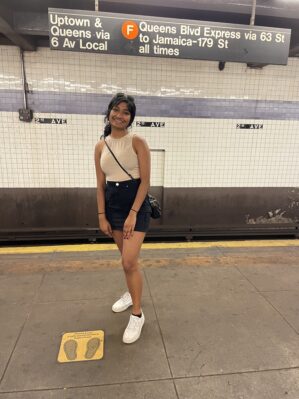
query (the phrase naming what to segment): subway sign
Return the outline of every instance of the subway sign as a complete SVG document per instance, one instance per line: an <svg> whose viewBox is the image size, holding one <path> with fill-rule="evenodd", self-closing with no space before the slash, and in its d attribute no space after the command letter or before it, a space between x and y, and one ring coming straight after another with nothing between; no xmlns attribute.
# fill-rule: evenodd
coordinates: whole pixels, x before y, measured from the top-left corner
<svg viewBox="0 0 299 399"><path fill-rule="evenodd" d="M49 26L50 48L54 50L89 52L104 54L113 54L200 60L208 60L287 65L289 51L291 30L286 29L191 20L184 20L132 15L49 8Z"/></svg>

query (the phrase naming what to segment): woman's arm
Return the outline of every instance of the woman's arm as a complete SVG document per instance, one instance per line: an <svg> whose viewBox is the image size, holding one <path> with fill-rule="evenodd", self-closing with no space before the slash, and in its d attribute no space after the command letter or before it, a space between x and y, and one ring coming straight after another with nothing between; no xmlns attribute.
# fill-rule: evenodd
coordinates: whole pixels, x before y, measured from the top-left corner
<svg viewBox="0 0 299 399"><path fill-rule="evenodd" d="M123 235L124 239L129 239L134 233L134 229L136 224L137 214L148 192L150 184L150 153L149 148L146 142L143 138L137 136L133 136L133 140L132 142L133 148L137 155L138 159L140 175L141 180L135 199L128 216L124 224Z"/></svg>
<svg viewBox="0 0 299 399"><path fill-rule="evenodd" d="M141 182L138 189L134 202L132 206L133 209L138 212L148 192L150 184L150 151L146 141L142 138L137 136L133 136L133 148L137 154L139 166L140 176Z"/></svg>
<svg viewBox="0 0 299 399"><path fill-rule="evenodd" d="M112 230L110 225L106 218L105 211L105 188L106 182L105 175L102 170L100 164L101 153L103 148L104 142L100 141L95 145L94 157L96 173L97 183L97 193L98 217L99 225L101 230L108 236L112 237Z"/></svg>

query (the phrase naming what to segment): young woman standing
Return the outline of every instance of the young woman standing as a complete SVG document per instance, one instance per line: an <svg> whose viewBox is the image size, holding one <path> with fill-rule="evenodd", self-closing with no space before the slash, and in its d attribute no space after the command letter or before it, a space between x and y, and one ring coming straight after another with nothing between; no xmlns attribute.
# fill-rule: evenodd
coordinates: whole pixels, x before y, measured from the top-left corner
<svg viewBox="0 0 299 399"><path fill-rule="evenodd" d="M132 306L132 313L123 335L123 342L128 344L136 341L140 336L145 319L141 306L142 289L143 285L142 276L138 264L138 259L141 247L149 227L151 209L147 194L150 183L150 152L146 140L128 131L134 120L136 112L136 108L133 97L118 92L109 103L105 119L104 139L99 141L95 147L95 164L97 180L97 196L99 225L101 230L107 235L113 238L121 254L122 264L126 279L128 290L112 307L113 312L121 312Z"/></svg>

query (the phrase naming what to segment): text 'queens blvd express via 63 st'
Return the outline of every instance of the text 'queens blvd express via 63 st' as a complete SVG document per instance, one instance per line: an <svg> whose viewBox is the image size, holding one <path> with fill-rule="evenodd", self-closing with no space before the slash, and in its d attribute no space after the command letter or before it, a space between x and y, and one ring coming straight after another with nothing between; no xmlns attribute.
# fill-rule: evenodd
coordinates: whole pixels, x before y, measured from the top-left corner
<svg viewBox="0 0 299 399"><path fill-rule="evenodd" d="M110 54L117 54L142 56L213 60L281 64L287 64L290 40L290 30L264 27L196 21L170 19L120 14L101 13L88 11L49 9L49 28L51 49L71 51L85 51Z"/></svg>

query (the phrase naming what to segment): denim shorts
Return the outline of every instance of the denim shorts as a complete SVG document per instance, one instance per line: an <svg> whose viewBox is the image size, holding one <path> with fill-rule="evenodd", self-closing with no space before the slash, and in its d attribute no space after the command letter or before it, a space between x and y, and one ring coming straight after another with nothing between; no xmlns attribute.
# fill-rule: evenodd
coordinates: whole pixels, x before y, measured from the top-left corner
<svg viewBox="0 0 299 399"><path fill-rule="evenodd" d="M120 182L106 182L105 198L106 216L113 230L123 230L124 223L134 202L141 179L133 179ZM137 215L134 231L147 232L149 228L151 211L151 208L148 197L146 197Z"/></svg>

